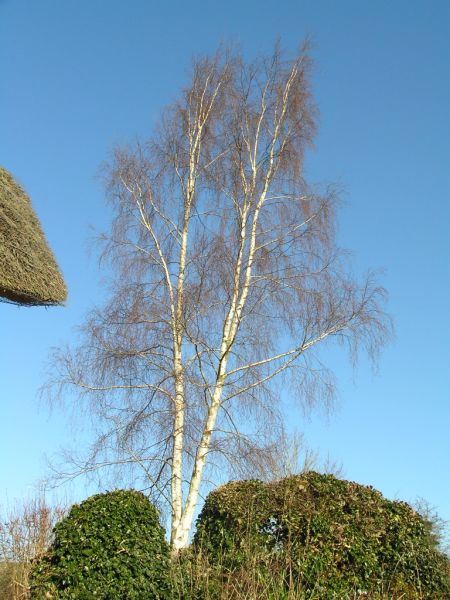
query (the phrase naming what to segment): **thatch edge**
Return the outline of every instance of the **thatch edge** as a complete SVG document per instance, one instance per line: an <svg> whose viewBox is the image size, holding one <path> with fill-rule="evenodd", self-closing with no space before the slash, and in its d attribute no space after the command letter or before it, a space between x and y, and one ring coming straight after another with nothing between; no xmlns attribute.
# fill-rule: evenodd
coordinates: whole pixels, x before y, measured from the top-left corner
<svg viewBox="0 0 450 600"><path fill-rule="evenodd" d="M51 306L64 304L67 298L67 289L62 275L46 239L39 220L33 209L31 200L9 171L0 166L0 245L2 249L0 256L0 301L25 306Z"/></svg>

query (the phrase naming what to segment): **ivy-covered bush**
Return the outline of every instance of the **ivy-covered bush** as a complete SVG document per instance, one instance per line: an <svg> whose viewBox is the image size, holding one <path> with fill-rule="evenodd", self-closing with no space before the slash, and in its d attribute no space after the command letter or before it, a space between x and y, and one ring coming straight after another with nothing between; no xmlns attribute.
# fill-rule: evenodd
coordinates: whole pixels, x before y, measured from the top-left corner
<svg viewBox="0 0 450 600"><path fill-rule="evenodd" d="M332 476L310 472L268 484L257 481L232 482L213 491L208 497L197 522L194 547L206 557L211 565L221 564L221 571L231 577L248 572L257 558L259 575L268 580L281 574L286 588L321 600L352 597L348 594L385 594L391 598L450 598L450 576L448 559L438 551L428 523L406 503L389 501L373 488L338 479Z"/></svg>
<svg viewBox="0 0 450 600"><path fill-rule="evenodd" d="M91 600L95 598L113 600L165 600L171 597L169 573L169 552L157 510L142 493L130 490L119 490L93 496L78 505L74 505L67 516L55 526L54 541L45 556L33 565L30 581L31 600Z"/></svg>

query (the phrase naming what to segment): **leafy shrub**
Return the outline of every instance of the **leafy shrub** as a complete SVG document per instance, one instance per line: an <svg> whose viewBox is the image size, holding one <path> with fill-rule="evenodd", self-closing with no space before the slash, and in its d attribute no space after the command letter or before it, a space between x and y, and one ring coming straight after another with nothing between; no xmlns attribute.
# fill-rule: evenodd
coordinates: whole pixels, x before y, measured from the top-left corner
<svg viewBox="0 0 450 600"><path fill-rule="evenodd" d="M208 497L197 522L194 547L205 555L212 566L220 563L225 585L239 574L248 572L257 557L259 574L263 585L282 574L286 590L294 590L322 599L347 598L350 592L387 594L391 598L450 598L450 576L447 558L438 551L428 523L406 503L389 501L372 488L309 471L303 475L290 477L268 484L257 481L232 482L213 491Z"/></svg>
<svg viewBox="0 0 450 600"><path fill-rule="evenodd" d="M78 505L74 505L66 518L55 526L54 541L46 555L33 566L31 578L31 599L85 600L96 598L112 600L164 600L171 597L168 563L168 548L156 509L142 493L129 490L119 490L93 496Z"/></svg>

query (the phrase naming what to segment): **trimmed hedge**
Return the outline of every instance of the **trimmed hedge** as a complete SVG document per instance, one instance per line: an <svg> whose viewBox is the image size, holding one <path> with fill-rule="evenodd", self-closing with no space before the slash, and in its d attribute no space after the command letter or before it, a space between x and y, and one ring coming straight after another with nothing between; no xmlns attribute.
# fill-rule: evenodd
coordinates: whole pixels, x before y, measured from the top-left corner
<svg viewBox="0 0 450 600"><path fill-rule="evenodd" d="M345 597L351 592L387 594L391 597L450 599L450 575L448 558L438 551L429 523L404 502L389 501L373 488L338 479L332 476L310 472L268 484L256 480L232 482L217 489L208 496L198 520L194 543L195 550L202 552L212 565L221 565L221 571L230 578L249 569L257 557L260 575L268 578L281 573L287 589L310 593L322 600Z"/></svg>
<svg viewBox="0 0 450 600"><path fill-rule="evenodd" d="M31 600L86 600L94 598L113 600L165 600L171 597L171 589L169 571L169 551L159 519L157 510L142 493L130 490L119 490L93 496L78 505L74 505L67 517L56 525L54 542L45 556L33 565L30 580Z"/></svg>

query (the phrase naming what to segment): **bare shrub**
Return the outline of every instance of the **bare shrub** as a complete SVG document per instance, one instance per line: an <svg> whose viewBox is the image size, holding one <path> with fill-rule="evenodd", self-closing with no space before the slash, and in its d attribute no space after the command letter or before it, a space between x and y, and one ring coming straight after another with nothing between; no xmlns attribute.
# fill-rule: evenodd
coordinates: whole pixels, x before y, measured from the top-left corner
<svg viewBox="0 0 450 600"><path fill-rule="evenodd" d="M28 598L28 577L32 560L43 554L52 541L52 533L54 525L63 517L66 511L62 506L50 507L43 495L22 502L5 512L0 518L0 597L4 600L23 600Z"/></svg>

